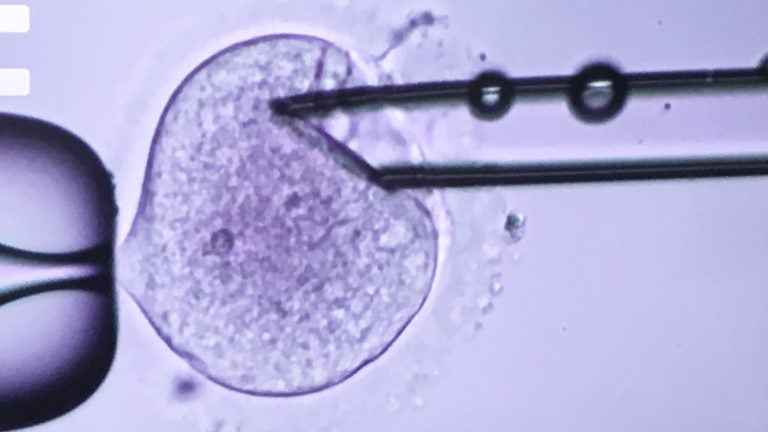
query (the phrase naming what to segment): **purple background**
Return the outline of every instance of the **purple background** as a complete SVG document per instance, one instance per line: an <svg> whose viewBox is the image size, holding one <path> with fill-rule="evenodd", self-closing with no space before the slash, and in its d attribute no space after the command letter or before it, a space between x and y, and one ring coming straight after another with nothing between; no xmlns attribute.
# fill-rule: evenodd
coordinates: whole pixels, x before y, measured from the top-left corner
<svg viewBox="0 0 768 432"><path fill-rule="evenodd" d="M120 294L120 340L115 365L100 391L72 414L35 429L40 431L135 430L265 431L430 430L452 431L713 430L764 431L768 426L768 222L768 179L467 190L444 193L453 238L434 292L425 309L394 348L363 373L329 391L302 398L272 400L240 395L203 382L198 395L181 404L171 396L176 377L195 374L158 339L129 297ZM449 20L428 30L426 38L418 32L385 62L404 81L438 78L464 78L485 67L499 67L514 75L570 73L592 58L609 56L627 70L755 65L768 51L768 3L761 1L495 1L416 1L391 5L374 1L81 1L31 0L32 32L0 37L0 67L27 67L33 72L30 97L0 99L0 110L39 116L75 131L94 147L117 178L121 234L128 228L138 199L142 169L156 121L173 88L197 63L232 42L272 31L300 31L319 35L361 52L379 53L387 46L389 33L406 22L408 14L428 9ZM429 160L484 158L497 160L678 154L768 152L767 95L654 97L630 102L623 116L607 126L589 128L573 120L562 102L520 106L501 122L479 125L461 108L404 115L402 123L422 139ZM504 215L515 208L528 216L527 236L517 245L504 241ZM495 299L487 296L489 281L500 273L505 291ZM483 314L478 310L493 300L494 311Z"/></svg>

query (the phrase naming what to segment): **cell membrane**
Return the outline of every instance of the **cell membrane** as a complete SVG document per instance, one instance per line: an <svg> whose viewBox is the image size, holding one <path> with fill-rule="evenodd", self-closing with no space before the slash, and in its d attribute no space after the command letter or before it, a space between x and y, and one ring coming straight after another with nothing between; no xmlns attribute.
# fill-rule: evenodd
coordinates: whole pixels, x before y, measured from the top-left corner
<svg viewBox="0 0 768 432"><path fill-rule="evenodd" d="M389 192L367 181L367 164L316 124L272 114L269 100L315 89L345 86L355 67L348 53L326 40L300 35L274 35L246 41L226 48L199 65L176 89L160 120L151 147L139 208L127 238L118 251L118 281L133 297L162 339L195 369L217 383L237 391L259 395L286 396L309 393L340 383L380 356L397 339L425 302L434 278L437 259L437 232L430 212L418 196L406 191Z"/></svg>

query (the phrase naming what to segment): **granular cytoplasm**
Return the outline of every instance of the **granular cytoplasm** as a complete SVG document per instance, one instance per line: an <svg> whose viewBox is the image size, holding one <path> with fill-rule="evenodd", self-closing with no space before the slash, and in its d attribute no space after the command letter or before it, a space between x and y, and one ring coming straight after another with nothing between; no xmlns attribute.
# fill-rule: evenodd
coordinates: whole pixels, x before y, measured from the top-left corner
<svg viewBox="0 0 768 432"><path fill-rule="evenodd" d="M439 241L430 211L418 197L406 191L387 192L366 180L366 167L349 149L312 123L278 117L267 107L270 99L320 88L340 87L352 80L354 65L347 53L326 40L305 36L281 35L258 38L228 47L201 64L179 86L167 106L156 131L143 184L141 202L128 237L118 251L118 282L130 293L165 342L199 372L223 386L250 394L287 396L319 391L344 380L381 355L397 338L425 303L435 276Z"/></svg>

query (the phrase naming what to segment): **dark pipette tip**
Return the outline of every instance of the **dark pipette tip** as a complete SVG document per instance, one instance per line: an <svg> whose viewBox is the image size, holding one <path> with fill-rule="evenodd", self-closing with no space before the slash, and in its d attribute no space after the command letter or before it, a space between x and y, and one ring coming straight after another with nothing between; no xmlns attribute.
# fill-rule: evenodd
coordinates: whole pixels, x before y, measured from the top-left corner
<svg viewBox="0 0 768 432"><path fill-rule="evenodd" d="M274 113L279 115L288 116L292 115L291 103L287 100L283 98L274 99L270 100L269 104L270 108Z"/></svg>

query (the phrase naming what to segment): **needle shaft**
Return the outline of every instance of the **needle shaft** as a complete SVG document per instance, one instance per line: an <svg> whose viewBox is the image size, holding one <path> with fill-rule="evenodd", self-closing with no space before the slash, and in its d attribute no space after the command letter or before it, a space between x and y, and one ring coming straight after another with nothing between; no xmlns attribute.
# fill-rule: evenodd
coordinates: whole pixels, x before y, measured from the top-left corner
<svg viewBox="0 0 768 432"><path fill-rule="evenodd" d="M272 100L272 107L279 113L287 115L302 116L324 113L336 109L348 109L382 105L399 105L417 102L439 102L462 101L466 99L474 80L458 80L395 85L367 86L312 92ZM678 90L700 91L725 90L736 87L768 86L768 68L762 66L758 68L749 68L648 72L640 72L623 74L630 91L673 91ZM507 81L517 96L530 96L535 97L558 96L567 92L574 77L566 75L544 76L511 78Z"/></svg>
<svg viewBox="0 0 768 432"><path fill-rule="evenodd" d="M512 103L513 97L526 96L536 97L565 95L582 119L589 121L607 121L621 109L627 92L658 91L692 91L729 90L741 88L768 87L768 59L756 68L745 68L623 73L608 65L597 65L586 68L578 75L545 76L509 78L497 72L489 72L479 75L474 80L433 82L397 85L369 86L313 92L271 100L272 108L282 115L303 116L323 113L336 109L359 108L369 106L408 104L416 102L440 102L463 101L473 105L478 103L478 96L488 89L500 96L503 103L493 107L491 119L499 118ZM437 165L423 164L379 167L372 170L371 179L386 188L465 187L475 186L574 183L761 176L768 175L768 157L764 156L724 157L536 163L520 164L469 164ZM575 103L588 82L598 81L597 86L607 79L619 93L613 95L617 103L597 112Z"/></svg>
<svg viewBox="0 0 768 432"><path fill-rule="evenodd" d="M510 185L559 184L630 181L764 176L768 174L768 157L719 157L715 158L685 158L650 160L629 160L549 163L501 164L428 165L424 164L379 167L376 171L372 180L387 189L418 188L435 188Z"/></svg>

